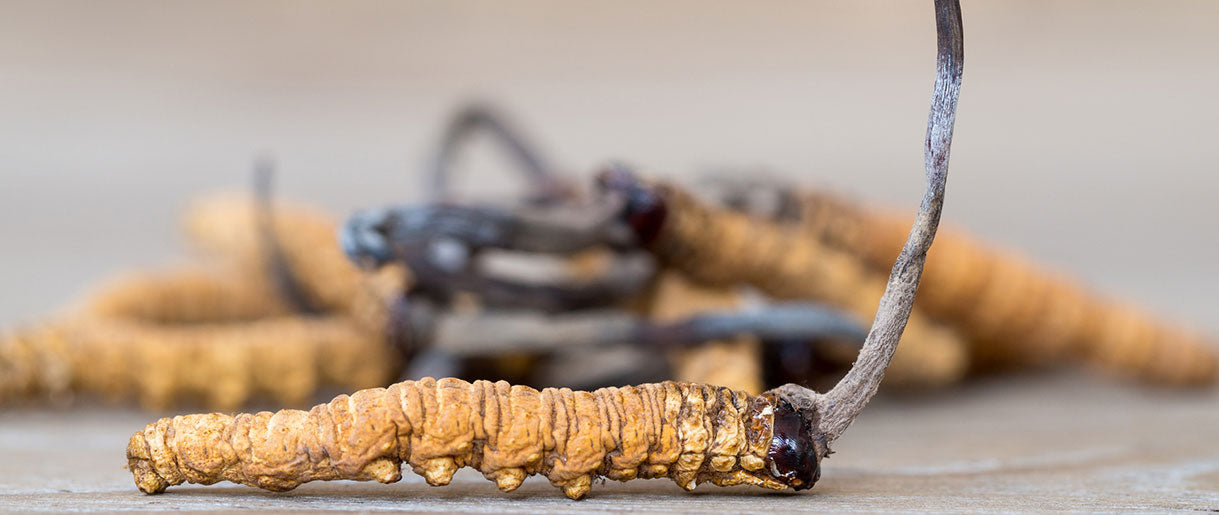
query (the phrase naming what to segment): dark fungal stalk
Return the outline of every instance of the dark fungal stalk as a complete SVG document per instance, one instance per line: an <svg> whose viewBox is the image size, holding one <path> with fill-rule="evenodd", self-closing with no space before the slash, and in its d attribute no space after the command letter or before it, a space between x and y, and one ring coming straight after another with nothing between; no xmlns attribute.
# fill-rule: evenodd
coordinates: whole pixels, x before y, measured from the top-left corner
<svg viewBox="0 0 1219 515"><path fill-rule="evenodd" d="M822 394L796 384L788 384L765 393L780 401L776 407L775 434L769 457L773 475L784 477L793 488L797 480L803 484L818 476L820 459L830 454L829 447L853 421L877 391L910 316L928 250L932 244L942 211L952 135L963 69L963 36L959 0L934 0L938 53L936 78L925 143L925 168L927 187L910 234L892 269L871 328L855 363L845 377L827 393ZM612 166L598 177L603 192L621 199L625 207L622 217L644 245L651 242L666 223L665 187L645 184L623 166Z"/></svg>
<svg viewBox="0 0 1219 515"><path fill-rule="evenodd" d="M944 200L950 150L963 71L963 28L959 0L935 0L938 52L936 78L924 150L927 187L910 235L891 271L888 285L872 328L856 363L839 384L815 401L823 415L820 431L828 441L836 440L851 423L875 393L898 343L912 308L926 258L938 227Z"/></svg>
<svg viewBox="0 0 1219 515"><path fill-rule="evenodd" d="M271 156L260 156L255 159L253 171L253 185L257 230L265 261L265 266L276 288L286 302L303 315L318 315L323 312L309 296L295 274L277 235L273 200L275 164Z"/></svg>
<svg viewBox="0 0 1219 515"><path fill-rule="evenodd" d="M939 223L944 199L951 143L963 70L963 27L959 0L934 0L937 31L937 72L925 143L925 168L927 188L908 239L894 265L875 320L857 360L845 377L829 392L821 394L795 384L785 385L772 391L791 402L796 411L804 413L814 422L808 427L801 427L799 434L793 437L781 431L792 443L780 442L780 431L776 431L775 446L814 449L816 463L829 454L829 446L854 420L875 394L895 351L911 311L925 261Z"/></svg>
<svg viewBox="0 0 1219 515"><path fill-rule="evenodd" d="M750 312L710 312L665 323L650 320L617 310L591 310L551 315L540 313L522 313L516 310L495 310L474 314L443 314L435 316L434 347L447 353L459 356L495 355L499 353L544 352L583 350L618 344L628 344L651 349L666 349L695 347L706 342L742 335L754 336L764 341L793 341L808 342L830 338L852 342L863 342L864 331L849 318L834 310L807 303L787 303L763 308Z"/></svg>
<svg viewBox="0 0 1219 515"><path fill-rule="evenodd" d="M571 198L575 190L555 170L520 131L515 128L499 110L486 103L472 102L462 107L453 115L445 129L430 167L430 193L432 199L444 201L453 199L452 175L461 147L468 139L481 132L491 136L514 161L531 190L528 202L536 204L548 204Z"/></svg>

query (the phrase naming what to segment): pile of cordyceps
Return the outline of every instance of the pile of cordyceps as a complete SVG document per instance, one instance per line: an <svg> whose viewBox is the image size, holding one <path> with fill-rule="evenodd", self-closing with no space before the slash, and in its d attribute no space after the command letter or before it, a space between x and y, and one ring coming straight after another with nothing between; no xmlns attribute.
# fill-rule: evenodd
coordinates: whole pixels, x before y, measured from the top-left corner
<svg viewBox="0 0 1219 515"><path fill-rule="evenodd" d="M268 163L261 164L253 192L204 198L185 212L184 229L200 255L197 266L130 274L101 287L64 316L5 333L0 342L0 400L69 399L80 392L115 399L136 398L149 409L194 402L227 411L260 399L301 406L327 391L383 386L400 377L447 376L588 388L668 379L718 385L753 393L788 382L822 386L836 382L854 360L910 226L908 219L822 191L799 191L776 181L716 179L691 187L643 180L622 165L610 165L584 190L560 176L493 109L475 104L460 111L449 124L430 170L432 202L360 212L341 225L323 210L271 199ZM922 390L957 384L971 375L1081 363L1156 385L1203 386L1216 380L1216 350L1205 338L1135 308L1093 295L1071 279L1039 268L1018 254L991 247L948 227L928 254L923 286L884 382L890 390ZM497 138L525 173L530 196L501 204L456 201L449 180L463 142L482 130Z"/></svg>
<svg viewBox="0 0 1219 515"><path fill-rule="evenodd" d="M347 254L370 270L392 262L427 274L431 282L418 281L411 292L453 308L466 300L484 317L505 309L492 320L452 322L430 340L427 354L451 358L483 352L483 359L446 372L543 384L608 384L649 379L652 374L752 391L789 382L818 385L833 384L851 364L888 282L889 273L909 231L910 219L824 191L800 191L784 184L754 179L716 180L694 187L644 180L623 165L609 165L585 191L560 179L531 148L488 108L471 107L455 118L434 171L435 198L450 199L444 184L457 141L479 126L500 137L518 158L537 195L515 206L499 207L450 201L365 211L352 217L342 231ZM921 292L884 381L893 390L922 390L956 384L973 375L1080 364L1154 385L1201 386L1215 382L1219 352L1204 336L1124 303L1094 295L1072 279L1039 267L1017 253L992 247L949 227L928 254ZM540 281L528 284L500 276L530 258L550 265ZM649 347L664 347L668 370L656 369ZM627 331L614 329L623 312L642 318ZM539 335L513 338L536 329Z"/></svg>
<svg viewBox="0 0 1219 515"><path fill-rule="evenodd" d="M1200 386L1216 381L1216 349L1202 337L1137 309L1093 295L1075 282L949 228L936 235L961 72L960 8L952 0L936 0L940 58L927 145L928 194L915 222L823 191L803 191L761 180L718 181L703 189L647 180L621 164L608 165L587 188L564 179L492 109L477 105L461 110L448 126L430 170L430 202L363 211L340 224L324 212L271 199L268 170L260 170L254 193L205 200L187 212L186 229L201 255L195 268L131 275L102 288L67 315L7 333L0 340L0 401L71 397L79 393L137 399L151 409L192 402L227 411L260 399L301 407L328 390L370 388L306 410L231 416L217 413L161 419L130 439L126 457L140 489L153 494L181 482L210 483L225 480L281 491L318 479L398 480L404 462L434 485L447 484L459 467L473 466L508 492L532 474L542 473L574 499L585 495L593 479L670 478L689 490L700 482L802 489L813 486L830 445L869 399L881 377L891 391L927 390L960 384L971 375L1080 363L1157 385ZM525 173L528 195L500 203L460 201L449 183L462 142L482 130L497 139ZM835 386L823 395L796 385Z"/></svg>
<svg viewBox="0 0 1219 515"><path fill-rule="evenodd" d="M336 221L322 210L288 204L272 208L267 199L234 195L202 199L185 212L185 232L199 254L194 265L132 273L109 281L59 316L0 334L0 402L9 403L42 399L63 403L85 394L116 400L136 399L149 410L200 402L214 409L231 410L259 400L298 405L312 401L320 390L363 388L383 385L397 377L401 359L387 343L389 327L406 278L399 268L367 273L352 265L335 243Z"/></svg>

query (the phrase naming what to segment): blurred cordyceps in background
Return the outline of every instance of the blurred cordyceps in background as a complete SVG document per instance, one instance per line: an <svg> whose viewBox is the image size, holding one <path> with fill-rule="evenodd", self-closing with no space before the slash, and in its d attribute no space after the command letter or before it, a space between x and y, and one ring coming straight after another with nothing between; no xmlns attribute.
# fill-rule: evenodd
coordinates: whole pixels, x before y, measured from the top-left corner
<svg viewBox="0 0 1219 515"><path fill-rule="evenodd" d="M1017 252L995 249L952 227L941 229L929 256L915 309L886 380L890 383L901 377L903 355L918 352L920 359L952 355L953 367L943 369L942 382L959 378L967 361L973 373L1084 362L1120 376L1165 386L1197 386L1215 383L1219 352L1213 341L1184 326L1168 322L1142 309L1091 294L1074 279L1040 268ZM851 278L883 278L905 240L910 222L906 216L867 207L844 197L817 190L803 192L784 184L738 181L734 184L717 184L717 197L732 210L705 206L673 184L648 186L664 212L663 222L644 230L656 234L650 246L665 261L713 284L747 283L779 297L817 299L846 309L874 305L882 286L860 287ZM924 318L952 330L964 346L942 345L938 351L921 350Z"/></svg>
<svg viewBox="0 0 1219 515"><path fill-rule="evenodd" d="M1214 343L1193 330L1164 320L1142 309L1095 295L1069 277L1044 269L1017 252L997 249L951 227L942 228L929 254L917 306L957 328L971 340L976 360L994 367L1017 367L1067 361L1084 361L1113 373L1157 384L1189 386L1214 383L1219 359ZM904 240L909 218L889 211L873 209L823 191L813 191L799 197L800 217L797 223L813 237L851 253L877 271L887 269Z"/></svg>
<svg viewBox="0 0 1219 515"><path fill-rule="evenodd" d="M616 180L635 181L624 172L612 171L602 180L610 187L639 188L624 194L654 196L650 204L627 208L628 215L644 243L665 266L672 267L700 282L721 287L752 286L777 299L800 299L824 302L853 314L862 326L874 318L877 302L885 290L886 278L847 254L828 247L789 228L734 211L703 204L673 185L645 186L641 183L615 185ZM949 328L935 323L917 310L911 314L900 346L886 375L886 384L897 387L919 387L940 386L960 380L968 368L965 340Z"/></svg>
<svg viewBox="0 0 1219 515"><path fill-rule="evenodd" d="M747 177L718 182L712 195L697 196L678 184L646 182L618 164L600 176L591 193L558 175L493 108L478 103L459 110L445 131L433 169L433 202L360 212L341 227L320 209L271 200L265 169L256 195L220 195L199 200L187 211L184 226L201 264L181 269L130 274L99 289L67 315L6 332L0 340L0 401L93 394L113 399L135 398L152 409L195 400L215 409L233 409L263 397L290 406L304 405L325 389L385 386L396 378L441 375L589 388L672 378L755 393L783 383L830 385L849 367L886 287L886 276L908 232L909 220L835 195ZM1092 295L1070 278L1044 271L1017 254L988 247L950 227L942 230L929 254L922 286L884 383L889 390L920 390L959 384L966 376L1082 362L1154 384L1185 386L1212 384L1216 377L1217 349L1204 337L1131 307ZM461 141L480 129L496 137L526 173L526 198L503 205L456 200L449 180Z"/></svg>
<svg viewBox="0 0 1219 515"><path fill-rule="evenodd" d="M336 223L322 211L302 206L276 206L265 213L275 228L270 236L259 231L259 212L269 209L249 196L230 195L205 199L186 212L188 238L207 254L198 267L129 275L99 289L70 314L7 332L0 341L0 400L9 402L49 397L64 398L73 394L98 395L117 400L135 397L147 408L159 409L189 401L201 401L212 409L231 410L263 397L288 405L305 405L322 389L371 387L385 384L397 376L400 359L389 337L391 310L406 281L401 269L388 268L376 274L365 274L348 261L335 241Z"/></svg>

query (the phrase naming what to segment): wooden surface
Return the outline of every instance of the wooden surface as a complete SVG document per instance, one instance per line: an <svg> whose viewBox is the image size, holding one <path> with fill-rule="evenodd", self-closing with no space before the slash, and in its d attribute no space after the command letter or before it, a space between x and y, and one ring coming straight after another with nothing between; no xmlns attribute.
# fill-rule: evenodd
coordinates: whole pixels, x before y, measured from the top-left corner
<svg viewBox="0 0 1219 515"><path fill-rule="evenodd" d="M666 480L597 484L586 501L570 502L541 478L532 478L517 492L505 496L475 473L465 469L449 487L431 488L408 471L401 483L390 485L345 482L308 484L290 493L273 493L231 484L174 487L160 496L147 496L135 490L129 474L121 468L127 436L158 415L96 406L63 411L8 411L0 415L0 509L99 510L233 510L253 508L279 510L398 510L479 512L630 511L930 511L935 512L1083 510L1088 511L1219 511L1219 391L1185 394L1141 390L1076 375L1025 378L977 384L967 391L917 398L884 398L869 408L836 446L836 453L823 464L823 480L810 492L778 493L743 487L724 490L707 484L688 494Z"/></svg>
<svg viewBox="0 0 1219 515"><path fill-rule="evenodd" d="M0 295L0 326L36 320L114 272L184 259L176 218L185 202L205 191L246 187L251 156L265 149L279 158L283 195L319 203L337 213L419 197L420 175L445 116L464 98L482 97L503 103L559 164L582 178L611 157L625 159L648 172L687 180L711 167L765 168L802 183L822 183L913 211L922 188L922 147L934 58L930 3L893 0L704 3L695 1L574 3L557 0L503 2L159 2L151 0L0 0ZM557 511L594 510L898 511L1219 509L1219 393L1179 396L1075 378L1002 382L924 399L881 399L847 432L814 491L794 495L704 487L689 495L667 481L599 484L586 501L572 502L537 478L509 496L475 475L459 475L456 486L431 489L410 473L400 485L313 484L284 495L225 485L178 488L156 498L137 493L120 465L127 436L158 415L128 410L0 411L0 509L184 509ZM1099 287L1219 333L1213 293L1219 288L1219 238L1215 234L1219 114L1219 1L1082 0L1071 2L996 0L966 3L967 67L944 221L1016 248ZM462 186L485 193L514 184L494 153L471 155Z"/></svg>

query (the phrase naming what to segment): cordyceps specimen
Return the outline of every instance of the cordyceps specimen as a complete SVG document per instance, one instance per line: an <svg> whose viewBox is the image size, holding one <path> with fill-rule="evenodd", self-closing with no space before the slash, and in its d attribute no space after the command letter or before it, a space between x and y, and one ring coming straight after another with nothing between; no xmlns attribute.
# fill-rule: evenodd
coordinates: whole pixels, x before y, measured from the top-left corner
<svg viewBox="0 0 1219 515"><path fill-rule="evenodd" d="M1162 319L1138 307L1097 296L1071 278L1046 269L1014 251L994 247L961 230L948 227L940 229L936 245L929 253L924 275L924 290L914 308L954 328L969 341L972 369L1007 368L1061 363L1070 360L1084 361L1115 374L1166 386L1206 386L1219 379L1219 351L1212 340L1191 329ZM715 197L735 209L779 222L824 245L849 254L879 273L901 247L908 218L892 211L877 209L826 189L799 190L774 181L729 179L716 182Z"/></svg>
<svg viewBox="0 0 1219 515"><path fill-rule="evenodd" d="M0 399L66 398L74 393L97 394L115 400L136 397L146 408L161 409L188 399L198 399L214 409L234 409L261 395L283 404L304 405L323 387L350 389L388 384L397 375L399 356L390 341L394 304L403 279L392 267L377 275L365 274L348 262L334 240L335 222L309 209L270 209L264 198L260 209L249 198L209 202L186 216L197 243L218 253L228 266L209 268L201 267L128 276L94 293L77 313L6 334L0 341ZM268 233L267 222L274 219L275 231Z"/></svg>
<svg viewBox="0 0 1219 515"><path fill-rule="evenodd" d="M668 477L689 490L702 481L723 485L754 484L776 488L810 489L820 474L820 460L829 454L830 447L877 391L906 323L941 213L963 53L959 2L953 0L935 0L939 58L925 151L928 187L909 238L895 264L870 333L856 363L839 384L823 395L792 383L755 397L726 389L696 384L665 383L579 392L563 389L536 389L480 381L472 384L456 379L410 381L340 397L307 411L290 410L237 415L191 415L161 419L132 436L127 449L128 466L139 489L151 494L184 482L209 484L224 480L285 491L307 481L343 479L397 481L404 462L434 485L447 484L460 466L474 467L506 491L514 490L528 474L544 474L572 499L584 496L597 476L621 480Z"/></svg>
<svg viewBox="0 0 1219 515"><path fill-rule="evenodd" d="M351 263L335 240L338 224L333 215L307 205L279 202L273 206L269 197L269 170L258 174L258 199L252 202L247 195L215 196L197 201L185 215L184 226L190 240L196 247L236 269L264 276L302 313L333 313L347 315L380 332L391 326L396 302L407 279L405 270L391 268L380 274L369 274Z"/></svg>
<svg viewBox="0 0 1219 515"><path fill-rule="evenodd" d="M791 227L731 210L704 204L674 185L646 185L620 166L603 173L600 179L607 190L621 192L629 198L626 216L646 246L665 265L676 269L705 284L724 286L748 284L775 298L818 300L843 309L864 321L875 316L878 301L887 287L884 277L849 254L827 246ZM908 320L903 341L886 376L886 384L904 387L947 385L959 381L969 366L967 342L951 328L933 321L924 313L914 309Z"/></svg>
<svg viewBox="0 0 1219 515"><path fill-rule="evenodd" d="M1166 385L1202 385L1214 383L1219 365L1219 350L1203 336L1187 328L1177 326L1137 308L1093 295L1073 280L1041 269L1025 257L985 245L961 230L942 231L928 257L924 277L925 291L914 307L950 324L971 340L975 356L980 362L1003 366L1057 362L1073 358L1085 360L1118 374ZM881 270L901 246L906 218L897 214L872 209L829 192L814 191L793 198L799 227L826 244L850 252L875 269Z"/></svg>
<svg viewBox="0 0 1219 515"><path fill-rule="evenodd" d="M702 203L675 185L647 185L623 168L618 166L603 173L600 179L604 189L627 197L625 217L638 234L642 243L667 266L675 269L704 284L723 287L746 283L775 298L819 300L846 310L863 320L875 317L877 301L886 289L884 276L862 263L852 255L824 244L787 225L747 215L732 209L715 207ZM963 376L968 366L967 344L956 331L933 321L917 309L910 314L903 341L886 376L886 384L902 387L921 387L951 384Z"/></svg>

